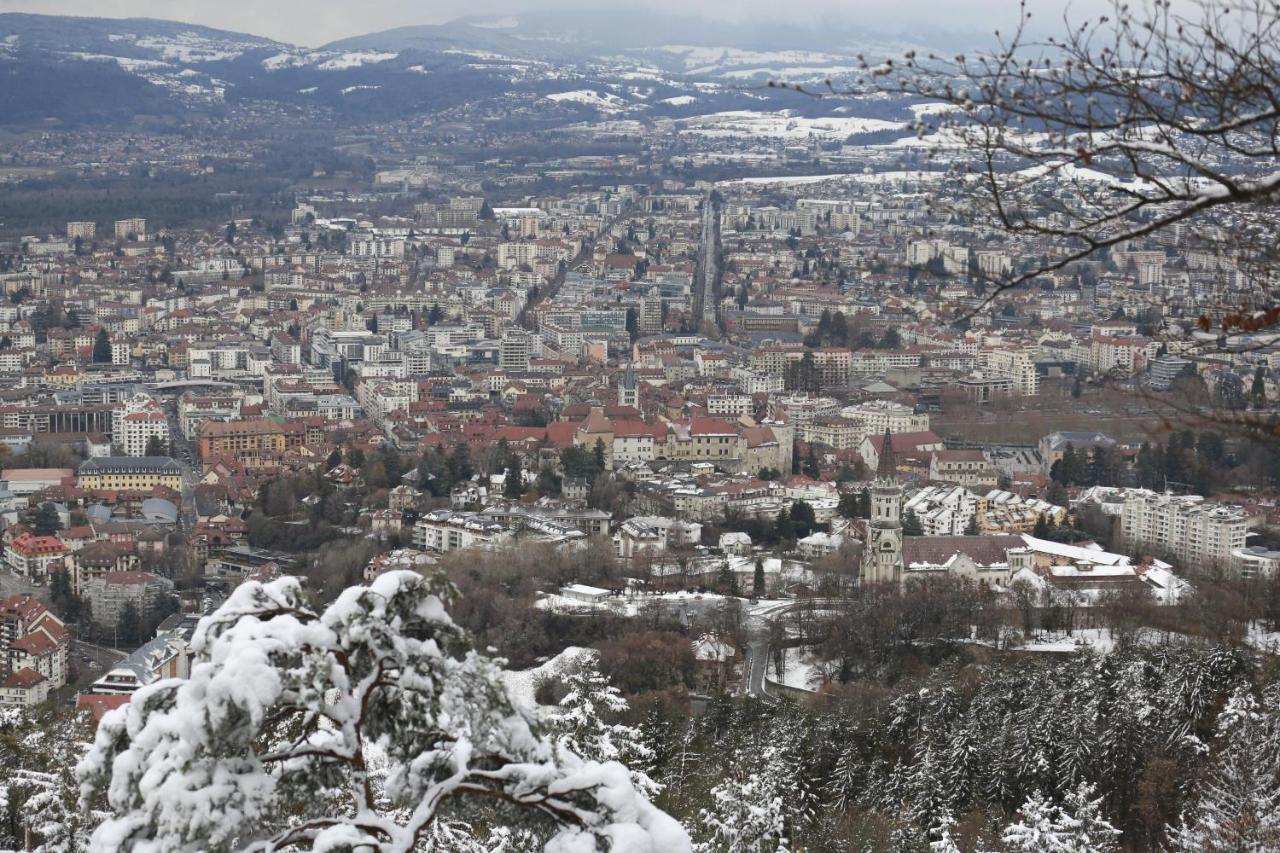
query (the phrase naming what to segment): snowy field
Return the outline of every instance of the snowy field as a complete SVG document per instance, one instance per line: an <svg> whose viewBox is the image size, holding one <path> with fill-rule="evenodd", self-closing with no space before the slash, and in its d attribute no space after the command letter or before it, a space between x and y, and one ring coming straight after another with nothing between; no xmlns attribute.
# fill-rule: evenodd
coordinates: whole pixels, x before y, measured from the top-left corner
<svg viewBox="0 0 1280 853"><path fill-rule="evenodd" d="M584 89L551 94L544 97L552 102L566 102L577 103L598 108L604 110L622 110L628 105L624 99L610 93Z"/></svg>
<svg viewBox="0 0 1280 853"><path fill-rule="evenodd" d="M709 138L768 138L782 140L803 140L811 137L830 138L843 138L853 134L892 130L906 130L909 126L904 122L849 116L838 116L809 118L796 115L791 111L765 112L746 110L736 110L709 114L680 120L676 125L686 133Z"/></svg>

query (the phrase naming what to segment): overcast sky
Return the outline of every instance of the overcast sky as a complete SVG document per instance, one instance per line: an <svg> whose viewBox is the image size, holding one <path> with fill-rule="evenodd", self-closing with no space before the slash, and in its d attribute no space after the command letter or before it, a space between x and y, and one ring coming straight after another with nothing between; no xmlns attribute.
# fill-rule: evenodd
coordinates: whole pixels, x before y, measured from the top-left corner
<svg viewBox="0 0 1280 853"><path fill-rule="evenodd" d="M406 25L442 23L462 15L505 14L549 7L546 0L295 0L53 0L0 0L0 11L111 17L141 16L180 20L275 38L290 43L317 45L336 39ZM701 16L713 21L718 18L786 18L793 22L811 22L818 27L824 19L838 18L891 34L909 34L915 26L959 27L969 32L1008 29L1018 18L1017 0L788 0L631 0L626 7ZM1065 0L1028 0L1038 20L1060 19L1066 6ZM1110 6L1108 0L1072 0L1072 18ZM573 8L610 6L588 0L551 0L556 7Z"/></svg>

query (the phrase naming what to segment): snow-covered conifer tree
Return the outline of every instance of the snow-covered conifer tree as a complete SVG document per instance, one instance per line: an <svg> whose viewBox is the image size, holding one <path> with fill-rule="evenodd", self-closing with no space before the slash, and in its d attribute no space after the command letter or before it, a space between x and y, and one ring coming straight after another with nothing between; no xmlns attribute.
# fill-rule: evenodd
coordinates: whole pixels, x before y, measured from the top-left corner
<svg viewBox="0 0 1280 853"><path fill-rule="evenodd" d="M450 819L469 802L486 802L539 819L556 850L679 851L692 847L684 828L641 796L621 763L591 761L556 747L528 714L511 703L497 663L475 652L445 611L452 587L412 572L389 572L366 586L350 588L321 613L307 607L297 579L241 585L216 613L202 621L193 640L195 659L189 680L164 680L137 690L129 704L105 716L93 746L78 768L84 806L102 802L113 812L91 837L93 851L189 850L218 851L352 850L405 853L426 842L438 820ZM370 755L377 751L386 765L384 774L370 771Z"/></svg>
<svg viewBox="0 0 1280 853"><path fill-rule="evenodd" d="M646 796L654 796L662 789L640 767L651 758L651 751L644 743L638 730L630 726L608 722L607 718L616 716L628 710L628 702L600 671L593 658L582 662L565 677L567 691L551 716L551 725L559 745L584 758L600 762L615 761L628 763L633 781Z"/></svg>
<svg viewBox="0 0 1280 853"><path fill-rule="evenodd" d="M1236 690L1219 716L1218 733L1222 746L1199 793L1198 802L1184 815L1182 824L1173 834L1169 848L1176 853L1225 853L1280 850L1280 786L1276 781L1280 768L1280 746L1277 742L1280 726L1280 694L1274 686L1264 694L1264 709L1245 688Z"/></svg>
<svg viewBox="0 0 1280 853"><path fill-rule="evenodd" d="M1068 794L1062 806L1058 806L1037 791L1030 796L1020 809L1020 820L1006 829L1003 839L1010 853L1113 853L1117 848L1116 839L1120 833L1101 816L1101 798L1094 798L1092 786L1083 784Z"/></svg>
<svg viewBox="0 0 1280 853"><path fill-rule="evenodd" d="M724 779L711 790L712 805L701 812L700 817L704 838L697 848L700 853L784 853L791 849L788 838L785 799L788 795L786 779L771 748L758 757L741 755L734 763L743 769L739 774Z"/></svg>

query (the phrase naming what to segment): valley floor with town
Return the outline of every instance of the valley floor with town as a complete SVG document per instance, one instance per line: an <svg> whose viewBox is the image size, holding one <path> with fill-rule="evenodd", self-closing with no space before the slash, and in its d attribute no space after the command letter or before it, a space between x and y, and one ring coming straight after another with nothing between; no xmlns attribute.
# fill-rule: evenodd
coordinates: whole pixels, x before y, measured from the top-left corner
<svg viewBox="0 0 1280 853"><path fill-rule="evenodd" d="M0 15L0 70L27 81L0 126L0 851L266 851L729 853L1113 853L1141 851L1280 853L1280 289L1275 280L1275 46L1225 47L1242 88L1215 61L1202 75L1111 78L1086 39L1065 43L1066 66L973 65L962 56L911 74L842 54L637 44L614 51L468 19L308 48L169 22ZM1221 124L1186 116L1211 82L1228 90L1209 105ZM1094 89L1129 111L1099 128ZM118 93L119 118L94 106L98 90Z"/></svg>

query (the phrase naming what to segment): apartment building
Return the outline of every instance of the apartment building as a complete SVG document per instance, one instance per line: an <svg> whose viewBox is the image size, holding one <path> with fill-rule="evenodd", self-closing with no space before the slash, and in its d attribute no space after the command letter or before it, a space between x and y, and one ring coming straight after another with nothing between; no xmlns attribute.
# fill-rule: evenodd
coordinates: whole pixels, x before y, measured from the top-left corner
<svg viewBox="0 0 1280 853"><path fill-rule="evenodd" d="M873 400L841 408L840 417L858 422L864 435L882 435L887 431L893 434L929 431L930 419L928 413L917 413L910 407L890 401L880 400Z"/></svg>
<svg viewBox="0 0 1280 853"><path fill-rule="evenodd" d="M472 547L490 547L508 540L512 534L504 525L478 513L442 509L426 514L415 523L413 530L413 543L416 548L442 553Z"/></svg>
<svg viewBox="0 0 1280 853"><path fill-rule="evenodd" d="M172 581L154 574L142 571L122 571L106 573L88 580L84 585L83 594L89 605L92 619L105 628L117 627L125 610L131 605L141 618L145 618L156 610L161 600L173 587Z"/></svg>
<svg viewBox="0 0 1280 853"><path fill-rule="evenodd" d="M1015 393L1025 396L1037 395L1039 388L1039 379L1034 360L1033 353L1029 351L1009 349L997 349L987 353L987 365L991 372L1013 380Z"/></svg>
<svg viewBox="0 0 1280 853"><path fill-rule="evenodd" d="M162 485L177 491L181 491L183 470L179 462L167 457L133 457L114 456L90 459L81 464L76 472L79 488L90 490L105 490L148 491Z"/></svg>
<svg viewBox="0 0 1280 853"><path fill-rule="evenodd" d="M244 454L278 453L300 446L304 443L305 433L298 425L263 419L224 422L206 421L200 425L198 432L198 445L201 458L206 460L216 455L225 454L236 456Z"/></svg>
<svg viewBox="0 0 1280 853"><path fill-rule="evenodd" d="M1201 496L1162 494L1148 490L1134 489L1127 493L1121 518L1123 541L1128 548L1147 548L1159 555L1166 555L1188 568L1225 569L1231 567L1233 551L1245 548L1248 525L1246 513L1238 507L1205 501Z"/></svg>
<svg viewBox="0 0 1280 853"><path fill-rule="evenodd" d="M169 442L169 428L166 416L159 403L149 398L137 398L117 405L113 410L113 444L126 456L141 457L145 455L153 438L166 447Z"/></svg>
<svg viewBox="0 0 1280 853"><path fill-rule="evenodd" d="M117 241L137 240L141 241L146 239L146 218L129 218L114 221L114 236Z"/></svg>
<svg viewBox="0 0 1280 853"><path fill-rule="evenodd" d="M67 240L72 241L78 238L85 241L94 239L96 232L96 223L91 221L69 221L66 225L66 234Z"/></svg>

